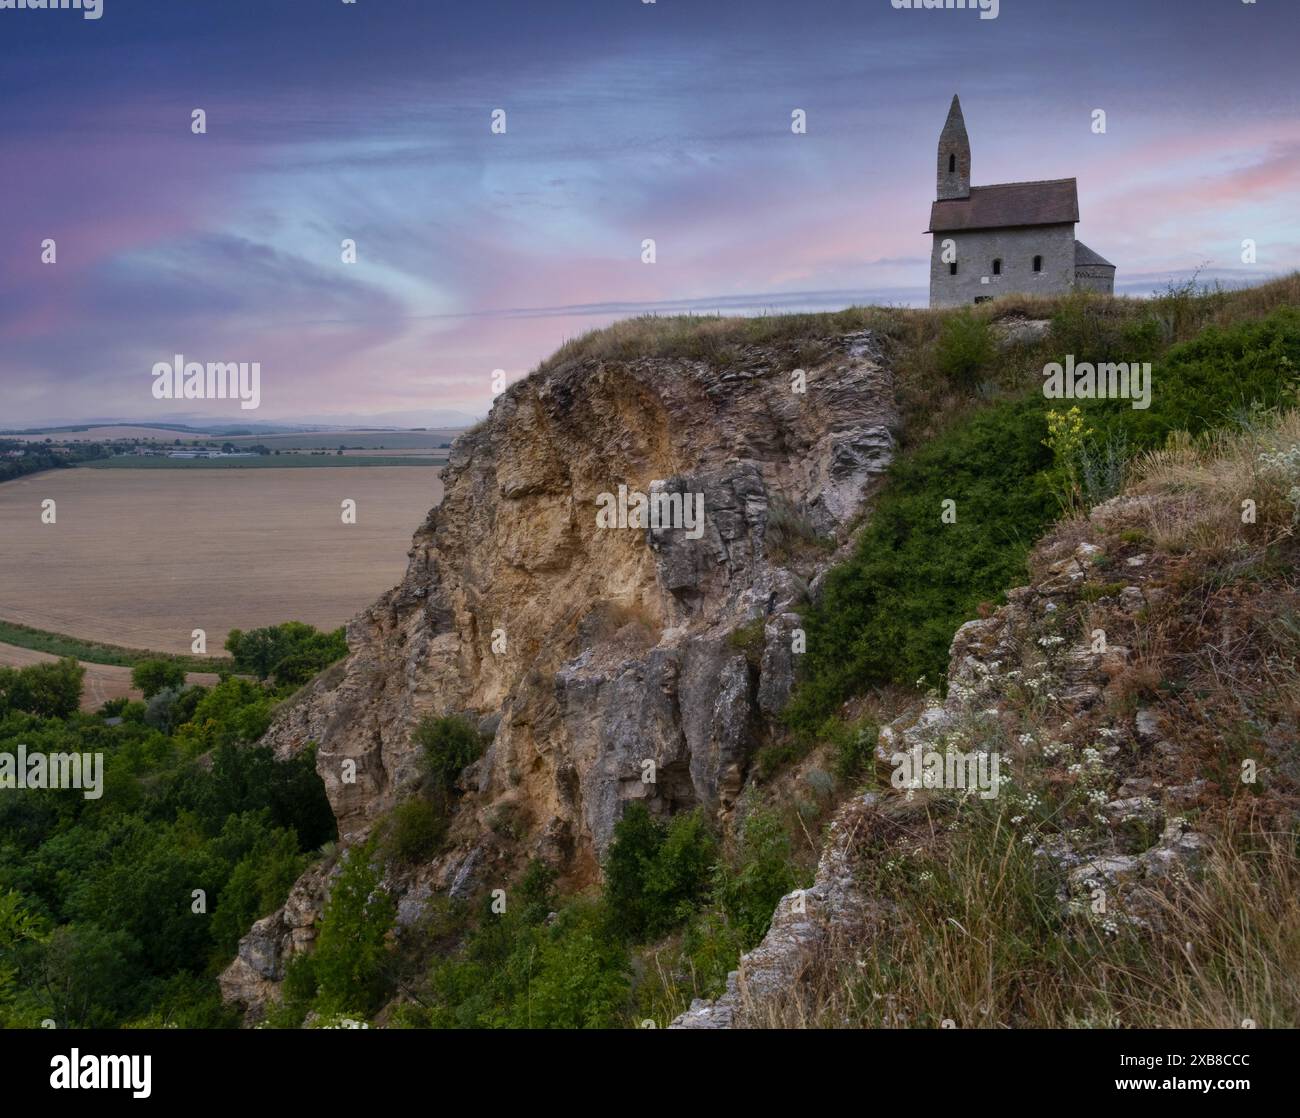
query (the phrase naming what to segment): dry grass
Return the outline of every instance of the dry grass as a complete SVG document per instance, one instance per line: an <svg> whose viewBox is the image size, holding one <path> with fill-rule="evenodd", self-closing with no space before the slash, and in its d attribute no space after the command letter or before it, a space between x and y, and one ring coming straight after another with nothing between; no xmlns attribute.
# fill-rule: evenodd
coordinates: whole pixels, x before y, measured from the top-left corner
<svg viewBox="0 0 1300 1118"><path fill-rule="evenodd" d="M813 367L835 356L834 342L844 334L873 330L886 350L895 379L896 398L902 416L905 445L928 440L983 401L1001 392L1018 392L1038 383L1044 361L1051 360L1058 337L1003 352L975 390L950 384L939 370L938 349L944 326L955 313L967 313L984 325L1012 319L1054 320L1073 345L1081 332L1097 344L1120 345L1126 329L1154 320L1164 345L1188 340L1210 324L1223 327L1258 318L1279 307L1300 305L1300 272L1255 287L1229 291L1188 283L1170 287L1148 299L1078 294L1058 298L1012 295L960 311L878 307L851 307L838 312L747 317L646 315L625 320L568 341L538 366L541 372L569 362L628 362L646 359L678 359L726 367L752 360L762 348L765 360L789 369Z"/></svg>
<svg viewBox="0 0 1300 1118"><path fill-rule="evenodd" d="M681 358L701 361L727 357L746 346L814 346L848 333L869 329L915 350L937 339L943 322L953 311L870 306L849 308L835 312L745 317L645 315L624 320L567 341L539 366L544 370L572 360L625 361L643 358ZM1089 306L1094 314L1120 322L1154 314L1169 322L1173 342L1191 337L1208 325L1226 326L1262 317L1278 307L1300 305L1300 276L1298 272L1258 286L1230 291L1190 285L1171 287L1150 299L1080 295L1060 299L1014 294L969 309L975 317L990 322L1007 318L1051 319L1067 301Z"/></svg>
<svg viewBox="0 0 1300 1118"><path fill-rule="evenodd" d="M1300 591L1291 487L1300 484L1300 467L1270 466L1266 457L1300 444L1300 413L1261 416L1250 429L1179 441L1140 460L1137 481L1123 500L1060 525L1034 556L1039 576L1086 538L1102 549L1084 583L1056 595L1061 625L1075 644L1100 628L1121 655L1096 707L1062 713L1036 695L1009 686L1000 702L1000 730L969 728L1014 765L1016 789L992 801L964 800L940 814L921 793L925 814L875 836L859 857L860 885L877 912L865 934L829 944L782 1000L759 1008L758 1025L785 1027L1034 1027L1219 1028L1300 1026L1300 758ZM1113 829L1086 807L1094 790L1113 798L1127 779L1180 793L1164 805L1165 820L1181 815L1207 840L1204 854L1183 872L1106 893L1110 911L1102 916L1062 905L1063 871L1033 851L1053 836L1065 836L1079 852L1139 854L1160 831ZM1069 765L1087 745L1111 739L1123 743L1115 759L1089 781ZM1160 746L1112 728L1131 727L1138 707L1157 716ZM1117 591L1136 582L1146 605L1126 608ZM1256 523L1241 523L1241 500L1256 500ZM1259 771L1254 784L1242 778L1249 764Z"/></svg>
<svg viewBox="0 0 1300 1118"><path fill-rule="evenodd" d="M1084 919L1061 916L1052 889L1004 816L991 813L949 835L936 824L918 852L880 849L871 887L893 910L876 923L866 941L832 943L800 985L756 1023L772 1027L937 1028L949 1021L961 1028L1239 1028L1247 1018L1261 1027L1293 1027L1300 1022L1300 864L1293 835L1254 830L1222 835L1207 856L1202 874L1165 894L1152 894L1160 930L1150 933L1122 923L1113 934Z"/></svg>
<svg viewBox="0 0 1300 1118"><path fill-rule="evenodd" d="M1295 507L1287 496L1300 477L1270 464L1267 457L1300 445L1300 412L1290 411L1264 426L1244 431L1219 430L1199 439L1176 435L1165 448L1144 454L1135 464L1135 496L1156 498L1146 503L1146 513L1134 519L1145 527L1158 547L1171 552L1197 551L1216 560L1246 551L1259 552L1293 533ZM1247 500L1255 502L1254 523L1243 522L1243 504Z"/></svg>

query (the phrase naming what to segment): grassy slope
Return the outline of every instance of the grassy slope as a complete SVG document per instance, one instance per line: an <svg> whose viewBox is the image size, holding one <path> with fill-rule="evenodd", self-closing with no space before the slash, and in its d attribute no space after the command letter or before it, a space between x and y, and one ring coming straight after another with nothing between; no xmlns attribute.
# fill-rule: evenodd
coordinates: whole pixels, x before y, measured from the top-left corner
<svg viewBox="0 0 1300 1118"><path fill-rule="evenodd" d="M1155 383L1162 406L1141 414L1124 405L1095 405L1089 419L1103 432L1123 427L1134 450L1159 444L1171 429L1216 427L1256 398L1275 403L1288 376L1276 359L1293 353L1295 319L1258 328L1259 320L1300 305L1300 275L1233 293L1172 291L1149 302L1124 299L1006 300L970 311L977 324L1015 317L1053 320L1053 333L1043 343L1011 352L981 374L976 391L948 379L940 372L940 342L952 313L864 308L833 314L756 319L648 318L624 322L571 343L547 362L665 357L725 363L753 345L794 344L799 364L815 364L832 337L874 328L889 345L905 420L904 453L875 511L873 547L840 572L836 608L847 605L860 625L863 582L896 595L875 617L899 631L867 645L876 662L811 676L824 690L804 707L819 744L798 765L778 764L753 791L782 812L804 873L820 848L816 837L865 760L856 725L871 727L909 702L914 664L900 667L897 656L909 643L929 647L928 667L942 671L951 632L988 598L1025 581L1033 543L1061 512L1041 477L1052 457L1042 445L1044 404L1035 394L1043 364L1071 351L1079 359L1167 359L1171 347L1182 345ZM964 1026L1011 1020L1042 1025L1236 1023L1242 997L1264 1018L1293 1023L1296 961L1294 893L1300 874L1293 849L1267 832L1225 829L1197 894L1169 911L1171 936L1159 941L1072 939L1004 816L971 814L945 848L935 847L893 893L911 906L912 918L868 960L840 958L820 976L812 998L784 1008L780 1024L900 1025L959 1015ZM642 953L641 1004L657 1018L669 1018L694 996L715 994L730 961L703 953L689 936L669 938ZM936 496L957 486L967 528L951 532L955 548L907 553L896 541L937 517ZM1184 959L1173 940L1193 935L1219 949L1226 964L1212 970ZM830 704L858 692L872 677L901 679L909 687L873 686L833 722L820 723ZM1249 991L1224 978L1231 966L1251 967L1259 979ZM986 944L979 950L951 931L954 913ZM982 511L997 507L1003 539L991 539ZM924 902L916 888L926 870L940 883ZM841 667L843 647L832 640L828 664ZM1218 376L1225 353L1234 367L1226 385ZM826 793L826 769L835 770L837 792ZM894 996L886 1006L871 995L883 989ZM1002 1018L980 1010L995 999ZM914 593L918 586L936 590L938 599ZM885 882L875 881L871 891L890 895Z"/></svg>
<svg viewBox="0 0 1300 1118"><path fill-rule="evenodd" d="M85 640L10 622L0 620L0 642L62 657L72 657L82 662L132 667L145 660L162 660L182 665L187 671L204 672L217 672L233 669L233 663L228 657L202 657L149 651Z"/></svg>
<svg viewBox="0 0 1300 1118"><path fill-rule="evenodd" d="M912 804L890 789L887 765L872 780L885 794L887 826L865 827L859 862L863 886L892 916L866 939L836 945L803 991L771 1009L771 1025L935 1028L946 1018L963 1027L1118 1027L1183 1028L1295 1027L1300 1021L1300 863L1295 826L1300 800L1300 538L1300 413L1290 410L1237 433L1221 432L1147 455L1137 463L1129 499L1097 516L1064 521L1036 548L1031 563L1036 581L1083 539L1100 550L1083 581L1054 595L1058 613L1041 624L1076 644L1099 628L1130 656L1109 678L1098 705L1082 712L1052 701L1060 670L1029 631L1002 683L997 732L976 716L956 727L962 744L998 750L1013 768L1015 781L991 803L944 792L919 793ZM1159 832L1097 814L1092 796L1110 799L1144 783L1167 819L1180 816L1209 841L1195 872L1147 882L1139 926L1111 887L1104 912L1083 901L1063 912L1057 893L1060 877L1033 849L1061 836L1078 852L1138 852ZM1139 707L1156 716L1164 742L1155 748L1128 731ZM1136 613L1124 606L1114 588L1139 581L1148 605ZM1242 523L1242 494L1257 502L1257 520Z"/></svg>

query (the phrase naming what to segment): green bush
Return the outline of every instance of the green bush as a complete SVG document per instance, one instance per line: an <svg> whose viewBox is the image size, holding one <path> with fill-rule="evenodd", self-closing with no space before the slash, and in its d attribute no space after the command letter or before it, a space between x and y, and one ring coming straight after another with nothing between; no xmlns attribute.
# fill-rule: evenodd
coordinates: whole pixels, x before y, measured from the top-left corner
<svg viewBox="0 0 1300 1118"><path fill-rule="evenodd" d="M629 959L619 939L608 934L607 914L599 900L577 897L561 905L552 920L535 905L511 905L504 914L485 914L458 951L433 963L417 1009L409 1008L399 1018L405 1026L455 1028L613 1028L625 1023L629 989Z"/></svg>
<svg viewBox="0 0 1300 1118"><path fill-rule="evenodd" d="M778 813L770 808L753 808L740 826L736 855L733 861L719 863L715 871L713 894L715 902L732 926L737 929L742 950L748 950L757 945L766 933L777 904L781 898L799 886L799 875L795 866L791 841Z"/></svg>
<svg viewBox="0 0 1300 1118"><path fill-rule="evenodd" d="M937 365L940 373L955 387L968 390L978 386L985 372L992 369L997 352L988 323L984 318L977 317L968 310L952 314L944 321L937 344Z"/></svg>
<svg viewBox="0 0 1300 1118"><path fill-rule="evenodd" d="M834 772L837 779L844 784L849 784L861 776L864 771L869 771L874 761L879 729L873 722L844 726L837 726L833 741L835 748Z"/></svg>
<svg viewBox="0 0 1300 1118"><path fill-rule="evenodd" d="M310 747L291 761L276 762L270 750L229 741L199 760L165 726L215 696L204 709L206 729L216 739L254 726L270 706L264 690L243 680L216 689L154 694L152 715L144 703L118 703L123 720L110 726L105 717L75 710L77 665L55 665L61 671L7 679L7 696L60 715L47 717L12 709L0 713L0 750L80 751L103 754L104 796L92 801L57 790L31 790L23 796L0 796L0 1024L31 1028L47 1017L64 1027L227 1027L235 1023L221 1001L215 978L252 922L281 905L314 848L336 832ZM170 705L167 719L159 718L160 698ZM22 914L40 918L33 927ZM18 896L21 908L4 901Z"/></svg>
<svg viewBox="0 0 1300 1118"><path fill-rule="evenodd" d="M169 661L155 659L142 661L133 667L131 674L132 685L143 692L144 697L147 701L162 690L178 691L184 687L186 678L184 669L179 665Z"/></svg>
<svg viewBox="0 0 1300 1118"><path fill-rule="evenodd" d="M80 703L84 668L73 658L64 658L54 663L39 664L19 669L0 667L0 717L11 710L23 711L44 718L65 719L76 712Z"/></svg>
<svg viewBox="0 0 1300 1118"><path fill-rule="evenodd" d="M394 924L397 907L382 884L379 871L371 862L367 847L353 848L334 884L322 918L314 959L314 967L319 993L315 1008L324 1013L366 1013L380 1006L390 988L388 935Z"/></svg>
<svg viewBox="0 0 1300 1118"><path fill-rule="evenodd" d="M474 726L463 718L425 716L418 724L413 734L413 741L419 747L421 768L435 796L450 798L454 793L456 779L463 770L479 758L484 750L484 740Z"/></svg>
<svg viewBox="0 0 1300 1118"><path fill-rule="evenodd" d="M716 857L716 841L699 810L678 815L666 824L653 818L642 801L632 801L617 825L606 857L604 898L609 911L610 924L617 934L634 941L657 937L685 922L706 893Z"/></svg>
<svg viewBox="0 0 1300 1118"><path fill-rule="evenodd" d="M873 684L944 680L951 637L983 601L993 601L1025 579L1028 549L1054 519L1059 508L1050 484L1051 453L1043 444L1048 409L1078 406L1092 439L1077 466L1094 499L1115 488L1128 455L1162 445L1173 430L1200 432L1232 421L1253 404L1271 407L1293 398L1300 364L1300 310L1285 307L1264 319L1227 329L1208 329L1195 339L1173 347L1153 362L1151 407L1136 410L1129 400L1047 401L1038 393L989 405L926 444L897 458L852 558L828 575L822 600L804 618L808 641L800 682L786 716L792 727L810 733L845 699ZM1122 361L1143 356L1112 345L1106 319L1092 320L1094 303L1083 300L1063 307L1066 324L1052 344L1069 346L1078 358ZM942 523L939 511L944 500L955 501L956 523Z"/></svg>
<svg viewBox="0 0 1300 1118"><path fill-rule="evenodd" d="M381 827L380 852L385 861L408 865L415 865L426 861L436 853L446 833L447 819L432 802L419 797L415 797L396 804L387 815Z"/></svg>
<svg viewBox="0 0 1300 1118"><path fill-rule="evenodd" d="M888 681L911 686L921 675L936 680L946 673L948 646L957 627L974 614L977 606L1023 578L1029 547L1055 515L1058 505L1042 472L1051 464L1051 454L1042 444L1046 431L1041 398L993 404L941 437L899 458L860 538L855 556L828 575L821 603L804 617L808 638L802 680L786 717L798 728L812 730L845 698L867 684ZM942 522L943 501L955 501L956 523Z"/></svg>
<svg viewBox="0 0 1300 1118"><path fill-rule="evenodd" d="M247 632L234 628L228 636L224 646L233 658L236 671L253 674L262 680L274 677L277 686L294 686L301 685L326 667L347 655L346 635L343 627L327 633L305 623L292 621Z"/></svg>
<svg viewBox="0 0 1300 1118"><path fill-rule="evenodd" d="M307 857L299 852L297 836L291 830L283 829L261 833L251 850L235 864L220 895L212 915L212 935L215 942L215 961L220 965L234 956L240 939L258 919L268 915L284 902L293 884L307 866Z"/></svg>

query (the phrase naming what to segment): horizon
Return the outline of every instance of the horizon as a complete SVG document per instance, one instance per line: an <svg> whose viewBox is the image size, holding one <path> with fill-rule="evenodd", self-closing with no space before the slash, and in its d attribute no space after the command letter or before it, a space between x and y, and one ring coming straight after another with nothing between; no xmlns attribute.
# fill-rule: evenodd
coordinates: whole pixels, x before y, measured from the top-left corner
<svg viewBox="0 0 1300 1118"><path fill-rule="evenodd" d="M760 0L740 28L719 2L593 7L568 1L537 8L498 0L465 14L397 0L381 11L355 5L149 9L135 0L106 0L100 20L68 12L1 12L13 51L0 83L9 112L0 123L11 203L0 220L6 255L0 312L1 427L69 426L116 414L141 424L169 417L149 395L151 366L177 353L208 361L260 361L266 390L259 410L235 415L224 401L205 401L189 422L437 425L429 415L483 416L492 403L494 369L518 380L569 339L638 313L762 314L925 303L935 146L953 93L960 95L971 138L975 185L1069 177L1079 180L1082 241L1118 266L1116 292L1141 296L1195 274L1236 287L1288 273L1300 262L1300 223L1288 203L1300 187L1300 115L1287 38L1296 16L1272 7L1193 0L1172 24L1163 10L1107 0L1086 6L1001 4L997 20L822 0L799 10ZM1242 240L1258 242L1258 264L1240 263ZM1076 44L1065 56L1041 47L1066 35ZM192 109L206 110L207 134L191 133ZM507 110L506 134L491 134L490 113ZM44 238L57 242L57 265L40 262ZM807 134L791 133L792 110L807 111ZM656 240L657 263L642 264L643 239ZM1107 133L1091 132L1095 108L1107 111ZM356 264L341 262L343 240L356 241Z"/></svg>

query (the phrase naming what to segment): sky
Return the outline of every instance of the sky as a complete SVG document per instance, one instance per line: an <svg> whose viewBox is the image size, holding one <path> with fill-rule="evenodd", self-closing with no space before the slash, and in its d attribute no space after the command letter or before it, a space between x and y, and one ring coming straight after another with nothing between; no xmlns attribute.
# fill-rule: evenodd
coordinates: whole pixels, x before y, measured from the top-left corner
<svg viewBox="0 0 1300 1118"><path fill-rule="evenodd" d="M1253 282L1300 267L1300 2L1286 0L1000 0L996 20L963 10L896 10L890 0L356 0L104 0L98 20L73 10L7 9L0 6L0 429L101 419L160 420L179 414L178 402L153 398L153 365L170 360L259 362L261 406L250 412L231 400L182 401L184 413L210 421L423 424L486 414L497 368L514 381L566 340L634 313L825 311L859 303L925 305L937 137L954 93L960 94L973 150L974 184L1077 176L1083 241L1117 265L1117 291L1143 295L1196 272L1231 283ZM1241 263L1242 240L1257 242L1257 263ZM807 113L806 134L791 130L794 109ZM343 263L342 241L356 242L356 263ZM197 108L207 113L206 134L191 130ZM1106 111L1106 133L1093 132L1094 110ZM56 263L41 261L46 239L56 242ZM655 263L643 262L644 240L655 240ZM505 133L491 129L496 109L505 110Z"/></svg>

